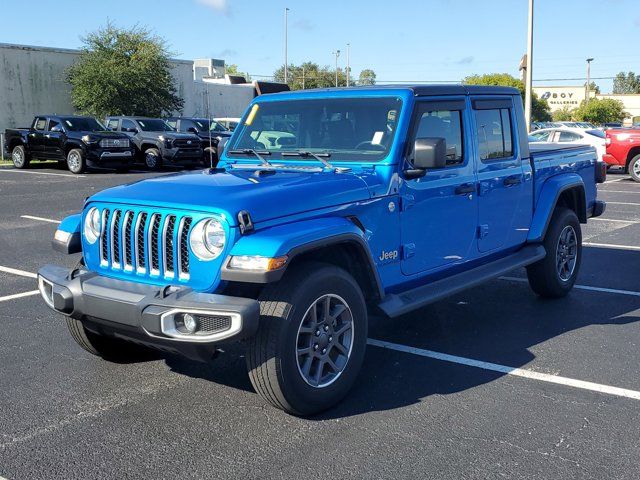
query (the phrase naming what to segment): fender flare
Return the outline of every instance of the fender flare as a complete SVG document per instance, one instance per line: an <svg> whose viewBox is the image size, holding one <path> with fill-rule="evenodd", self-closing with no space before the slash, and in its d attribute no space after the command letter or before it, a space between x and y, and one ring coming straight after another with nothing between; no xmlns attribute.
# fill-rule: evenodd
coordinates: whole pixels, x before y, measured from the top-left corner
<svg viewBox="0 0 640 480"><path fill-rule="evenodd" d="M581 204L582 208L577 212L579 219L586 219L587 215L586 210L586 198L584 182L578 174L572 173L552 177L544 183L538 198L527 239L528 243L538 243L542 241L544 237L554 211L559 199L563 192L573 189L578 189L581 195L584 200Z"/></svg>
<svg viewBox="0 0 640 480"><path fill-rule="evenodd" d="M225 281L255 283L268 283L280 280L293 259L301 255L327 246L345 244L352 244L358 247L367 266L375 281L375 286L378 294L383 297L384 293L377 269L366 238L364 232L354 223L348 219L340 217L328 217L315 219L272 227L241 237L232 248L221 269L221 279ZM287 262L282 268L268 272L230 269L229 264L231 257L239 255L256 256L274 258L287 255Z"/></svg>
<svg viewBox="0 0 640 480"><path fill-rule="evenodd" d="M79 253L82 251L81 240L81 230L82 214L74 214L63 219L56 232L52 241L52 248L55 250L65 254L70 254Z"/></svg>

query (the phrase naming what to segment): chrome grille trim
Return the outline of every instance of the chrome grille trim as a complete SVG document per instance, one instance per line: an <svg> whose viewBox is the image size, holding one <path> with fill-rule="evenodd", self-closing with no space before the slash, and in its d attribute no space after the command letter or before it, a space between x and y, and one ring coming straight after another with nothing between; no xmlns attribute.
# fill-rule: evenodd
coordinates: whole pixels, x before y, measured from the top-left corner
<svg viewBox="0 0 640 480"><path fill-rule="evenodd" d="M148 263L151 275L157 276L160 273L159 268L160 263L159 260L159 249L158 242L159 232L160 214L155 213L151 215L149 223L147 243L148 245ZM156 222L158 225L156 228Z"/></svg>
<svg viewBox="0 0 640 480"><path fill-rule="evenodd" d="M110 213L110 209L103 209L101 217L101 226L100 249L100 262L101 266L107 266L109 262L108 261L108 254L107 229Z"/></svg>
<svg viewBox="0 0 640 480"><path fill-rule="evenodd" d="M140 212L136 220L135 232L134 236L135 254L136 258L135 262L136 266L136 272L142 274L146 273L147 269L146 255L144 243L144 232L148 215L146 212Z"/></svg>
<svg viewBox="0 0 640 480"><path fill-rule="evenodd" d="M111 217L109 229L110 239L111 260L111 264L112 268L118 269L121 267L120 260L121 260L120 255L120 226L119 221L121 217L121 210L117 209L119 210L114 210L113 214Z"/></svg>
<svg viewBox="0 0 640 480"><path fill-rule="evenodd" d="M133 250L132 246L131 235L133 220L134 215L132 211L126 211L122 224L123 226L122 230L124 243L123 250L124 258L123 260L124 270L129 271L133 271Z"/></svg>
<svg viewBox="0 0 640 480"><path fill-rule="evenodd" d="M175 230L175 223L176 215L167 215L165 218L162 233L163 246L162 251L162 261L164 276L168 278L173 278L175 274L173 265L174 259L173 250L174 244L173 237Z"/></svg>
<svg viewBox="0 0 640 480"><path fill-rule="evenodd" d="M188 280L190 277L189 270L188 245L188 234L190 229L190 225L192 220L191 217L182 217L180 220L177 233L178 245L177 253L178 255L178 264L179 278L183 280Z"/></svg>
<svg viewBox="0 0 640 480"><path fill-rule="evenodd" d="M130 143L129 139L124 138L118 139L114 139L108 138L110 139L102 139L99 143L101 148L130 148Z"/></svg>

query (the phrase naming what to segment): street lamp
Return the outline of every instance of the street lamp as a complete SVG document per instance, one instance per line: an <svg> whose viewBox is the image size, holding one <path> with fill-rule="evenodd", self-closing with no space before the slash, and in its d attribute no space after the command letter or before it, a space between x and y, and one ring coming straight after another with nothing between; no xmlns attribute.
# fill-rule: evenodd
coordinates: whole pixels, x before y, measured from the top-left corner
<svg viewBox="0 0 640 480"><path fill-rule="evenodd" d="M288 16L289 8L285 8L284 15L284 83L287 84L288 82L288 24Z"/></svg>
<svg viewBox="0 0 640 480"><path fill-rule="evenodd" d="M587 104L589 103L590 91L590 63L595 59L593 58L588 58L586 59L587 65L587 71L586 90L586 94L585 103Z"/></svg>
<svg viewBox="0 0 640 480"><path fill-rule="evenodd" d="M347 43L347 48L346 69L346 87L350 87L350 43Z"/></svg>
<svg viewBox="0 0 640 480"><path fill-rule="evenodd" d="M337 51L331 53L334 55L335 55L335 86L338 87L338 58L340 55L340 50L335 50Z"/></svg>
<svg viewBox="0 0 640 480"><path fill-rule="evenodd" d="M533 24L534 0L529 0L528 17L528 33L527 46L526 73L525 82L526 80L525 99L525 118L527 131L530 131L531 119L532 91L532 70L533 48Z"/></svg>

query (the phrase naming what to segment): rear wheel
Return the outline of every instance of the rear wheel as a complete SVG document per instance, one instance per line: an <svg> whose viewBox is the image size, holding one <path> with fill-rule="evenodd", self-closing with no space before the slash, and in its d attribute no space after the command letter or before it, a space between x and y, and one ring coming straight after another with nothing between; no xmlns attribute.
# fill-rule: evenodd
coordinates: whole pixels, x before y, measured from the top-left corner
<svg viewBox="0 0 640 480"><path fill-rule="evenodd" d="M144 151L144 155L146 167L150 170L157 170L161 167L162 161L160 152L157 148L150 148Z"/></svg>
<svg viewBox="0 0 640 480"><path fill-rule="evenodd" d="M84 154L81 149L71 149L67 155L67 166L70 172L77 174L84 172L86 165Z"/></svg>
<svg viewBox="0 0 640 480"><path fill-rule="evenodd" d="M113 362L124 363L148 360L158 355L155 352L143 346L136 345L127 341L101 335L93 332L85 328L82 322L67 316L66 321L68 329L72 337L80 347L92 354Z"/></svg>
<svg viewBox="0 0 640 480"><path fill-rule="evenodd" d="M631 159L628 166L628 172L633 180L640 183L640 153Z"/></svg>
<svg viewBox="0 0 640 480"><path fill-rule="evenodd" d="M27 168L30 162L30 158L25 149L23 145L18 145L13 148L12 153L12 160L15 168L22 169Z"/></svg>
<svg viewBox="0 0 640 480"><path fill-rule="evenodd" d="M582 240L580 224L575 212L567 208L562 207L556 209L553 215L543 242L546 252L545 258L527 267L527 273L530 286L538 295L549 298L559 298L567 295L575 283L581 262L582 250Z"/></svg>
<svg viewBox="0 0 640 480"><path fill-rule="evenodd" d="M281 282L266 287L260 298L261 317L258 332L249 342L247 360L250 380L258 393L272 405L295 415L311 415L332 407L344 397L352 386L362 365L366 348L367 328L367 310L361 290L355 280L343 269L320 263L306 263L288 273Z"/></svg>

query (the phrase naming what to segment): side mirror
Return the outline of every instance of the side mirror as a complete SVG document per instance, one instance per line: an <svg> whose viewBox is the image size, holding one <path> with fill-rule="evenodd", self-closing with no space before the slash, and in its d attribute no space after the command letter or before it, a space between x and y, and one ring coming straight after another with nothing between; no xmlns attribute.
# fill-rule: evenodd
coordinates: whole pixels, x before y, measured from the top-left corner
<svg viewBox="0 0 640 480"><path fill-rule="evenodd" d="M444 168L446 165L446 142L444 138L438 137L428 137L426 138L416 138L414 146L414 157L413 164L414 168L423 170L440 168Z"/></svg>

